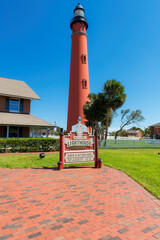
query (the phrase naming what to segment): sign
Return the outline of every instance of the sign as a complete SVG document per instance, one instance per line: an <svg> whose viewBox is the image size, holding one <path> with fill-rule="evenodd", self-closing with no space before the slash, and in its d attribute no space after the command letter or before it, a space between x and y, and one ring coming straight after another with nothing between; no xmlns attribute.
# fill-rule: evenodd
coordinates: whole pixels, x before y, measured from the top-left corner
<svg viewBox="0 0 160 240"><path fill-rule="evenodd" d="M91 140L68 140L70 141L65 141L66 144L67 142L67 147L79 146L88 147L92 147L93 141Z"/></svg>
<svg viewBox="0 0 160 240"><path fill-rule="evenodd" d="M78 123L72 127L72 131L66 136L64 136L64 164L71 163L78 163L89 162L93 162L95 161L94 146L94 136L90 135L86 126L81 123L81 119L79 116Z"/></svg>
<svg viewBox="0 0 160 240"><path fill-rule="evenodd" d="M73 126L71 132L67 135L65 137L63 133L60 134L60 160L58 163L58 168L59 170L63 169L63 165L66 164L82 163L95 162L95 167L99 169L100 165L98 165L98 139L97 135L93 136L89 133L87 127L81 123L81 119L79 116L78 122L79 123Z"/></svg>
<svg viewBox="0 0 160 240"><path fill-rule="evenodd" d="M68 163L76 163L74 162L78 163L89 162L93 162L94 160L94 152L77 152L73 153L66 153L65 158L65 162Z"/></svg>
<svg viewBox="0 0 160 240"><path fill-rule="evenodd" d="M75 136L74 139L86 139L86 137L84 136Z"/></svg>

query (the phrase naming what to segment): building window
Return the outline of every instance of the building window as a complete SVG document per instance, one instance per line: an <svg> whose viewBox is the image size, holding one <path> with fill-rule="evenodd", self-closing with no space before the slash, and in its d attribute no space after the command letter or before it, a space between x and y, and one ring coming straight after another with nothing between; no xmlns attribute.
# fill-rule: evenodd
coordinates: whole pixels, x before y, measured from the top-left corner
<svg viewBox="0 0 160 240"><path fill-rule="evenodd" d="M82 31L84 31L84 26L82 26Z"/></svg>
<svg viewBox="0 0 160 240"><path fill-rule="evenodd" d="M86 55L84 55L83 53L82 58L82 63L85 63L86 65L87 59Z"/></svg>
<svg viewBox="0 0 160 240"><path fill-rule="evenodd" d="M82 80L82 85L83 89L87 89L87 80L85 79Z"/></svg>
<svg viewBox="0 0 160 240"><path fill-rule="evenodd" d="M19 128L17 127L9 127L9 138L15 138L19 137Z"/></svg>
<svg viewBox="0 0 160 240"><path fill-rule="evenodd" d="M9 104L9 111L12 112L19 113L19 107L20 103L19 105L19 100L15 99L10 99Z"/></svg>

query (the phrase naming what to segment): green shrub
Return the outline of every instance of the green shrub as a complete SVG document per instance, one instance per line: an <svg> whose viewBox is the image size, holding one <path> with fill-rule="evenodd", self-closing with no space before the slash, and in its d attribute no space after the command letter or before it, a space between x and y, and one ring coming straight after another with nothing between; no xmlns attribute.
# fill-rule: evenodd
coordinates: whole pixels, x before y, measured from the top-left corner
<svg viewBox="0 0 160 240"><path fill-rule="evenodd" d="M58 151L59 149L59 140L51 138L27 138L23 139L19 138L18 139L14 138L11 138L7 139L0 139L0 153L4 153L6 148L7 152L13 152L11 153L18 152L47 152Z"/></svg>

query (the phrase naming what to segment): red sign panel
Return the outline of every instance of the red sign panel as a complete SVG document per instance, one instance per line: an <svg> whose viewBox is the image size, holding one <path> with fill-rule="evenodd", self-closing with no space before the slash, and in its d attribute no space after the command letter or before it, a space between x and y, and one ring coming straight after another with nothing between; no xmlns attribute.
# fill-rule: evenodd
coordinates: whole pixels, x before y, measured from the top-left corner
<svg viewBox="0 0 160 240"><path fill-rule="evenodd" d="M73 126L72 130L69 135L64 136L62 133L60 136L60 160L58 163L58 170L63 169L63 165L65 164L80 163L95 162L95 167L98 167L98 137L96 136L92 136L88 131L86 126L81 123L81 119L79 118L78 124Z"/></svg>
<svg viewBox="0 0 160 240"><path fill-rule="evenodd" d="M76 132L72 132L69 135L64 137L64 164L73 163L93 162L95 161L95 149L94 136L90 136L88 132L84 132L83 135L80 136L80 135L77 136Z"/></svg>

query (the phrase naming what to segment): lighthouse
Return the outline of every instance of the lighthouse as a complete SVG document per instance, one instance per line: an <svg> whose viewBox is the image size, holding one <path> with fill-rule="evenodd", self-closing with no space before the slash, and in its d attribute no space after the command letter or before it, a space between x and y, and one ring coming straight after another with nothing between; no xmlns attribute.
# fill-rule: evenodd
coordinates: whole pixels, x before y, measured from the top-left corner
<svg viewBox="0 0 160 240"><path fill-rule="evenodd" d="M85 120L83 112L83 106L86 104L84 103L90 99L88 99L89 91L89 79L88 64L87 41L87 34L86 32L88 28L88 23L85 17L85 11L79 2L74 11L74 16L72 20L71 19L70 27L72 31L72 35L71 36L72 40L71 53L70 76L69 91L68 110L67 127L67 132L70 132L73 125L77 124L79 117L81 117L81 123L85 125Z"/></svg>

